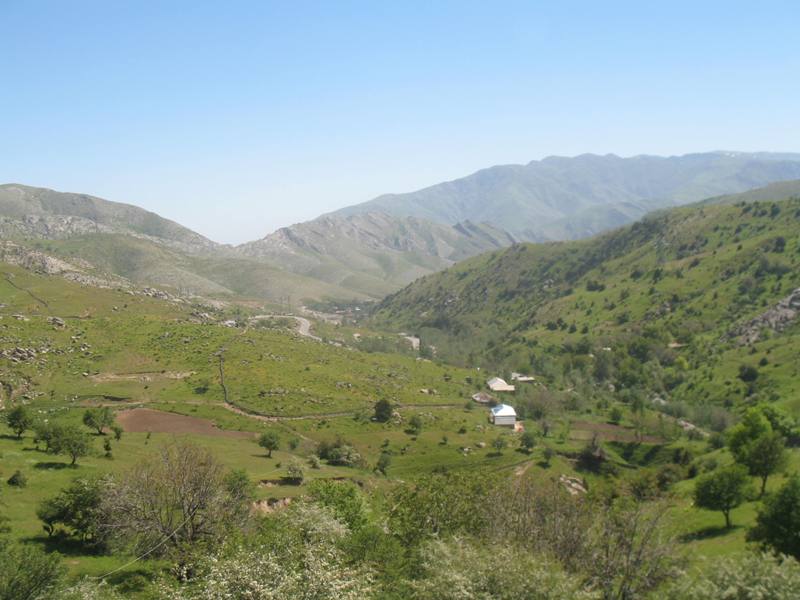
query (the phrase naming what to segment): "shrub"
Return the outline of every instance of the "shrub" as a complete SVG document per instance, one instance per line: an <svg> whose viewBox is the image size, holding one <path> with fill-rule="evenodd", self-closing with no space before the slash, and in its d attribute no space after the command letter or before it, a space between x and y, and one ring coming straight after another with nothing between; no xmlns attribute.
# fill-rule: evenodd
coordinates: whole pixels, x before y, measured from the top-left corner
<svg viewBox="0 0 800 600"><path fill-rule="evenodd" d="M715 560L704 568L697 578L677 578L675 583L664 591L663 597L673 600L705 600L709 599L730 600L794 600L800 587L800 565L794 559L749 553L738 556Z"/></svg>
<svg viewBox="0 0 800 600"><path fill-rule="evenodd" d="M422 577L413 583L418 597L433 600L460 600L466 598L501 598L505 600L571 600L601 598L600 593L583 590L579 578L567 574L557 564L519 549L500 544L491 546L456 538L449 540L435 540L422 547Z"/></svg>
<svg viewBox="0 0 800 600"><path fill-rule="evenodd" d="M27 487L27 477L21 470L16 470L12 475L7 481L8 485L23 488Z"/></svg>

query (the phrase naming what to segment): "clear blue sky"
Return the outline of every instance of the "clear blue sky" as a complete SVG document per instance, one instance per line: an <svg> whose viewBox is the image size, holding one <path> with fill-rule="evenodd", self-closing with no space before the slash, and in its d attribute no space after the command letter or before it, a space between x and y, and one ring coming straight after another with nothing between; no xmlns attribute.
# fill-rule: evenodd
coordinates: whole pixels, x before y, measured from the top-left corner
<svg viewBox="0 0 800 600"><path fill-rule="evenodd" d="M478 2L410 1L160 2L0 0L0 180L89 193L142 206L185 224L218 241L237 242L259 237L276 228L387 192L409 191L499 163L522 163L556 153L676 154L714 149L800 151L800 3L796 1Z"/></svg>

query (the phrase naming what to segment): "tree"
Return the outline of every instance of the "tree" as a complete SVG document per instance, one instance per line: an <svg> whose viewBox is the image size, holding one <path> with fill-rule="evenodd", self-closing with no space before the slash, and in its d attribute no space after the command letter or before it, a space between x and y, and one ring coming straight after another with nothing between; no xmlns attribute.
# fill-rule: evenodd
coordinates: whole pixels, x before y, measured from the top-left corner
<svg viewBox="0 0 800 600"><path fill-rule="evenodd" d="M764 494L768 477L785 466L788 459L783 438L777 432L773 431L771 423L759 408L751 408L746 414L742 422L732 428L728 437L730 450L736 461L746 467L751 475L761 478L760 496Z"/></svg>
<svg viewBox="0 0 800 600"><path fill-rule="evenodd" d="M71 459L71 466L75 466L78 458L86 456L90 451L91 447L91 443L88 435L81 430L77 425L71 424L53 425L53 433L51 443L51 447L54 453L68 455Z"/></svg>
<svg viewBox="0 0 800 600"><path fill-rule="evenodd" d="M272 452L279 449L280 439L277 433L273 431L268 431L261 434L257 443L268 452L268 457L272 458Z"/></svg>
<svg viewBox="0 0 800 600"><path fill-rule="evenodd" d="M21 439L24 432L32 428L35 422L30 410L25 406L20 404L9 410L5 417L6 422L11 430L15 433L18 439Z"/></svg>
<svg viewBox="0 0 800 600"><path fill-rule="evenodd" d="M375 404L374 411L374 417L376 421L381 422L388 422L391 418L393 413L393 409L391 403L385 399L381 399Z"/></svg>
<svg viewBox="0 0 800 600"><path fill-rule="evenodd" d="M101 545L103 541L98 534L99 530L101 505L104 492L109 480L96 478L77 478L55 496L44 501L38 507L36 513L49 537L54 533L57 525L63 525L72 536L79 538L85 544L96 546Z"/></svg>
<svg viewBox="0 0 800 600"><path fill-rule="evenodd" d="M552 460L555 455L555 451L550 447L548 446L543 449L543 456L545 464L549 466Z"/></svg>
<svg viewBox="0 0 800 600"><path fill-rule="evenodd" d="M508 444L507 440L502 436L498 436L494 441L493 439L492 445L495 449L498 454L502 453L502 450L506 448Z"/></svg>
<svg viewBox="0 0 800 600"><path fill-rule="evenodd" d="M794 475L775 493L768 496L759 510L755 527L748 532L747 537L749 541L759 542L763 548L782 554L790 555L796 558L800 558L800 477Z"/></svg>
<svg viewBox="0 0 800 600"><path fill-rule="evenodd" d="M529 454L535 446L537 441L535 434L531 431L524 431L520 438L520 446Z"/></svg>
<svg viewBox="0 0 800 600"><path fill-rule="evenodd" d="M302 484L304 477L304 472L301 464L294 458L287 468L287 479L296 485Z"/></svg>
<svg viewBox="0 0 800 600"><path fill-rule="evenodd" d="M52 442L55 430L54 425L48 421L44 420L38 420L34 426L34 442L37 446L40 442L45 444L44 452L50 452L52 449Z"/></svg>
<svg viewBox="0 0 800 600"><path fill-rule="evenodd" d="M98 435L104 435L104 429L107 427L111 427L114 423L114 416L111 410L107 407L103 407L99 408L91 408L86 410L83 415L83 423L88 427L96 430Z"/></svg>
<svg viewBox="0 0 800 600"><path fill-rule="evenodd" d="M761 478L760 497L765 493L768 477L786 466L788 458L783 438L777 432L770 432L759 437L746 446L746 452L740 461L748 468L750 475Z"/></svg>
<svg viewBox="0 0 800 600"><path fill-rule="evenodd" d="M250 506L249 498L240 492L241 485L230 486L226 471L207 449L188 443L177 443L162 447L157 455L147 458L128 471L110 481L103 498L101 532L115 542L130 542L138 548L152 548L161 541L166 540L158 549L162 553L169 549L202 541L217 542L233 528L241 527L248 517Z"/></svg>
<svg viewBox="0 0 800 600"><path fill-rule="evenodd" d="M611 410L609 416L610 421L614 424L619 424L622 419L623 415L622 411L619 407L615 406Z"/></svg>
<svg viewBox="0 0 800 600"><path fill-rule="evenodd" d="M725 518L726 528L731 528L730 512L745 500L749 482L747 470L738 464L711 473L699 479L694 489L694 504L700 508L711 510L721 511Z"/></svg>
<svg viewBox="0 0 800 600"><path fill-rule="evenodd" d="M112 431L114 435L114 437L116 441L120 441L122 437L124 431L121 426L117 425L119 424L113 423L110 428Z"/></svg>

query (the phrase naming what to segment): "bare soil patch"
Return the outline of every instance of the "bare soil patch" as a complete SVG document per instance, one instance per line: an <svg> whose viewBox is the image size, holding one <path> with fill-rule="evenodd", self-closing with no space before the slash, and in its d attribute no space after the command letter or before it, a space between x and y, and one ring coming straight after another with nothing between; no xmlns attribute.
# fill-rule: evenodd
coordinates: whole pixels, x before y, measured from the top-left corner
<svg viewBox="0 0 800 600"><path fill-rule="evenodd" d="M250 438L255 437L256 433L224 430L219 428L210 420L145 408L136 408L117 412L117 421L126 432L144 432L184 434L188 433L205 435L240 438Z"/></svg>
<svg viewBox="0 0 800 600"><path fill-rule="evenodd" d="M127 373L101 373L89 376L89 379L96 383L122 381L137 381L145 383L157 380L182 380L194 374L193 371L180 372L176 371L166 371L162 372L149 372Z"/></svg>
<svg viewBox="0 0 800 600"><path fill-rule="evenodd" d="M636 432L632 429L609 423L597 423L585 421L575 421L571 425L573 439L590 439L595 432L600 439L605 441L628 442L639 442L657 444L664 443L664 440L656 436L648 435L643 435L637 439Z"/></svg>

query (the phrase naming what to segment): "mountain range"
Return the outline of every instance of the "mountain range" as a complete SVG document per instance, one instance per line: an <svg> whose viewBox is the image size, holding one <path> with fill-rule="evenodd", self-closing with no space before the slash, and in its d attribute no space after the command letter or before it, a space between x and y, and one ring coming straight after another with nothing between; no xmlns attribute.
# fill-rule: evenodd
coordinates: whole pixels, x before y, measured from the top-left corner
<svg viewBox="0 0 800 600"><path fill-rule="evenodd" d="M653 210L744 191L786 180L800 179L800 154L714 152L673 157L596 155L583 155L572 158L550 157L523 165L494 166L460 179L404 194L390 194L302 223L280 229L258 240L237 246L220 245L176 223L139 208L90 196L13 184L0 185L0 237L48 251L60 259L80 261L94 276L105 272L144 285L154 285L209 297L234 295L278 302L328 299L349 300L378 299L427 274L440 271L464 259L519 242L580 239L629 223Z"/></svg>

